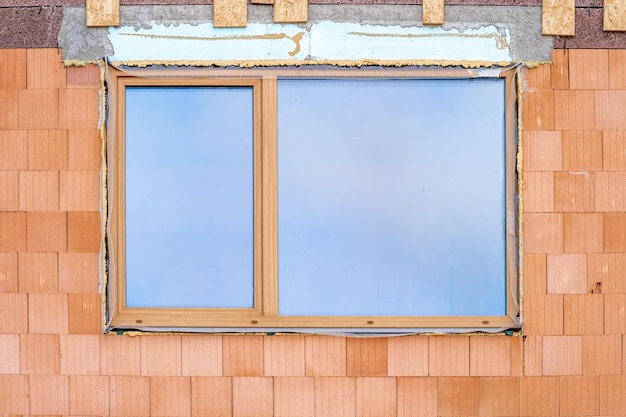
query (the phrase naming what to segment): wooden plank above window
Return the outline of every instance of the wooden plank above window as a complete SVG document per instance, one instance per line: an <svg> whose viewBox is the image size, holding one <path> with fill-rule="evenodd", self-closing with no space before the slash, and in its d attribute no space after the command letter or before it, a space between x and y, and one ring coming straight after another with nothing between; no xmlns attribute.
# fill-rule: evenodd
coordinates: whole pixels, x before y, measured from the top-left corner
<svg viewBox="0 0 626 417"><path fill-rule="evenodd" d="M604 0L604 12L603 27L604 31L626 31L626 0Z"/></svg>
<svg viewBox="0 0 626 417"><path fill-rule="evenodd" d="M245 27L247 23L247 0L213 0L213 23L215 27L225 28L226 27Z"/></svg>
<svg viewBox="0 0 626 417"><path fill-rule="evenodd" d="M119 17L120 11L119 4L119 0L86 0L86 26L90 27L97 26L119 26Z"/></svg>
<svg viewBox="0 0 626 417"><path fill-rule="evenodd" d="M442 25L444 22L444 0L423 0L422 8L423 10L423 24L428 25Z"/></svg>
<svg viewBox="0 0 626 417"><path fill-rule="evenodd" d="M544 35L563 36L575 36L575 0L543 0L542 7L542 32Z"/></svg>

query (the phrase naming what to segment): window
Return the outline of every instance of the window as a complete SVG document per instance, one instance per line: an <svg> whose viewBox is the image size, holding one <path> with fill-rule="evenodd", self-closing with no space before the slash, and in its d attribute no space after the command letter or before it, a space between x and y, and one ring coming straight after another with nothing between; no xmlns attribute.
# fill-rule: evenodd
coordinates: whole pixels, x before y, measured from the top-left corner
<svg viewBox="0 0 626 417"><path fill-rule="evenodd" d="M109 78L109 210L110 327L269 329L336 328L345 329L502 328L515 327L517 289L515 203L515 97L512 71L504 71L500 77L470 79L464 70L276 70L215 70L188 71L185 78L170 77L166 70L140 77L114 70Z"/></svg>

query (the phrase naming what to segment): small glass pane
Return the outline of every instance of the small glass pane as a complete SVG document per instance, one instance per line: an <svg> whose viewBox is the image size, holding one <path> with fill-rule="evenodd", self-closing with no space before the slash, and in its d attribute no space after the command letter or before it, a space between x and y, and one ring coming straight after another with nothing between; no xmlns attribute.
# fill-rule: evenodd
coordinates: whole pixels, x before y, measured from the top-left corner
<svg viewBox="0 0 626 417"><path fill-rule="evenodd" d="M253 307L253 92L251 87L126 87L126 303L130 307Z"/></svg>
<svg viewBox="0 0 626 417"><path fill-rule="evenodd" d="M504 80L353 80L279 80L278 112L279 116L279 314L284 315L350 316L355 315L506 315L505 281L505 145Z"/></svg>

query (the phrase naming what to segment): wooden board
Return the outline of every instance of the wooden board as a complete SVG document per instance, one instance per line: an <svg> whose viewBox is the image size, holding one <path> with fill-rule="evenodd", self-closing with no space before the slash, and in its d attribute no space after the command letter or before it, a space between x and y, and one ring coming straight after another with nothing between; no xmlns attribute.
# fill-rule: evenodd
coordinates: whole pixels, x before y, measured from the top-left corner
<svg viewBox="0 0 626 417"><path fill-rule="evenodd" d="M542 7L542 35L565 36L575 36L575 0L543 0Z"/></svg>
<svg viewBox="0 0 626 417"><path fill-rule="evenodd" d="M119 0L86 0L86 26L90 27L97 26L119 26L119 16L120 12L119 5Z"/></svg>
<svg viewBox="0 0 626 417"><path fill-rule="evenodd" d="M214 27L218 27L222 28L229 27L245 27L247 22L247 0L214 0L213 5L213 21Z"/></svg>
<svg viewBox="0 0 626 417"><path fill-rule="evenodd" d="M444 22L444 0L423 0L422 6L423 14L423 24L428 25L442 25Z"/></svg>
<svg viewBox="0 0 626 417"><path fill-rule="evenodd" d="M307 22L308 16L308 0L275 0L274 5L274 22L281 23L300 23Z"/></svg>
<svg viewBox="0 0 626 417"><path fill-rule="evenodd" d="M604 10L603 27L604 31L626 31L626 0L604 0Z"/></svg>

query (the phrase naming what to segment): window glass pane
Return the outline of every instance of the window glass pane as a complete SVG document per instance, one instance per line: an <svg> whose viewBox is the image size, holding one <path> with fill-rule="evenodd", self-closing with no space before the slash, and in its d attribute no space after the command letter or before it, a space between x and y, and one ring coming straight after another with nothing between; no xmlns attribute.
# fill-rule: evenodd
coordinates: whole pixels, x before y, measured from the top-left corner
<svg viewBox="0 0 626 417"><path fill-rule="evenodd" d="M505 147L504 80L496 79L469 80L280 80L278 104L279 126L279 310L281 315L505 315Z"/></svg>
<svg viewBox="0 0 626 417"><path fill-rule="evenodd" d="M126 92L126 272L127 306L132 307L253 307L253 92L251 87L127 87Z"/></svg>

